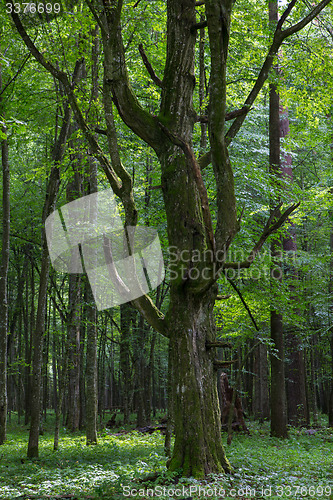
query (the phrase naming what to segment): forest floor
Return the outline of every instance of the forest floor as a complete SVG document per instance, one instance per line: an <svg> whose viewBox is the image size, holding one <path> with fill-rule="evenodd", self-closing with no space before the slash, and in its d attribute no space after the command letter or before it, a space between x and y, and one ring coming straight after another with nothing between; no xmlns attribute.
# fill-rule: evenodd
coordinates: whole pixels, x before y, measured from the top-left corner
<svg viewBox="0 0 333 500"><path fill-rule="evenodd" d="M50 499L61 498L78 499L119 499L132 498L149 499L153 497L161 499L232 499L247 500L256 498L277 499L333 499L333 430L325 428L323 422L321 427L312 431L304 429L290 429L290 437L286 441L269 437L269 424L248 423L252 435L234 434L231 446L226 446L227 455L234 469L234 474L209 477L205 480L181 479L165 472L164 438L160 433L144 434L135 431L118 435L112 435L120 430L104 430L100 432L97 446L86 447L84 433L71 433L62 427L58 452L53 452L53 417L49 416L44 428L44 435L40 437L40 456L38 460L26 459L28 433L27 426L15 424L16 415L12 415L8 431L8 440L0 449L0 499ZM227 437L223 434L224 443Z"/></svg>

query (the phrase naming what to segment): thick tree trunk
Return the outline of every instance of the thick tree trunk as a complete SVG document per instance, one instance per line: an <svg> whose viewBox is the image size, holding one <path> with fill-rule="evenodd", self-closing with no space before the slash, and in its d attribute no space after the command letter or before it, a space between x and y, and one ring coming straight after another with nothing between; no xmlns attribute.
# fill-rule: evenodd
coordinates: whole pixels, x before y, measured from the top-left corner
<svg viewBox="0 0 333 500"><path fill-rule="evenodd" d="M3 175L2 179L3 185L2 208L3 212L2 217L2 244L0 274L0 445L4 443L6 439L7 413L7 349L8 327L8 309L7 282L9 262L10 236L10 176L9 169L8 146L7 139L2 139L2 171ZM0 69L0 90L2 86L1 79L1 66ZM6 134L6 128L2 127L2 133Z"/></svg>
<svg viewBox="0 0 333 500"><path fill-rule="evenodd" d="M215 291L211 290L203 296L196 296L181 290L172 290L171 295L170 313L172 318L172 326L170 326L170 364L174 424L175 430L175 443L169 466L170 470L182 469L184 475L192 475L197 478L213 472L231 472L231 467L226 457L221 441L221 417L218 399L216 379L216 372L213 365L215 354L215 349L206 350L206 341L214 340L214 332L213 307L215 296Z"/></svg>

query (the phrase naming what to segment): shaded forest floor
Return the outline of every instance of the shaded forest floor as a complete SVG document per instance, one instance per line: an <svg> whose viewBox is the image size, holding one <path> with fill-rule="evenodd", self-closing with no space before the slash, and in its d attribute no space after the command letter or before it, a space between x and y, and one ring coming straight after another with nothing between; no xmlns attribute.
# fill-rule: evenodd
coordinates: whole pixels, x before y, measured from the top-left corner
<svg viewBox="0 0 333 500"><path fill-rule="evenodd" d="M151 435L135 432L114 436L112 431L104 430L99 433L99 445L86 447L84 433L72 433L61 429L60 449L53 453L53 418L49 417L40 440L40 458L36 460L27 460L26 455L28 436L27 426L13 424L14 416L8 430L8 440L0 449L0 499L46 499L61 498L82 499L86 498L99 499L150 498L175 499L220 498L245 500L255 498L291 499L312 498L318 500L324 498L333 500L333 431L323 426L314 433L304 430L290 429L290 439L282 441L269 437L269 424L259 425L250 421L251 436L235 434L231 445L225 448L234 469L234 474L230 476L214 476L205 481L197 481L193 479L179 479L165 472L164 437L158 431ZM143 481L149 475L151 480Z"/></svg>

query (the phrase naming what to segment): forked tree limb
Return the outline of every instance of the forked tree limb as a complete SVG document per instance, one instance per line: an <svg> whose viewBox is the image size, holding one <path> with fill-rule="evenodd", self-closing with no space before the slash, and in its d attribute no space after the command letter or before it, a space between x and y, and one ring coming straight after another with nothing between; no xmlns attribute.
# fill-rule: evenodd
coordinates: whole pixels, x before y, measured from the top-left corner
<svg viewBox="0 0 333 500"><path fill-rule="evenodd" d="M292 0L282 15L274 33L273 40L271 46L255 83L252 89L244 103L244 106L251 107L268 77L269 72L273 64L274 59L281 45L286 38L298 32L313 20L332 0L323 0L306 16L299 22L283 30L282 29L283 24L289 15L297 0ZM229 144L237 134L241 127L245 119L246 115L241 115L233 122L226 135L227 144Z"/></svg>
<svg viewBox="0 0 333 500"><path fill-rule="evenodd" d="M241 109L245 108L249 110L252 106L267 79L275 57L284 40L288 37L298 32L313 20L332 0L323 0L306 16L299 22L292 26L283 30L282 27L284 23L290 14L297 1L298 0L292 0L287 7L281 16L276 28L271 46L255 83L244 103L243 107ZM233 122L225 136L227 144L230 144L237 134L242 126L247 114L247 113L237 115L235 121ZM201 169L206 168L211 162L211 151L209 151L200 157L198 161ZM195 5L203 5L204 1L199 0ZM228 112L225 117L225 120L228 120Z"/></svg>
<svg viewBox="0 0 333 500"><path fill-rule="evenodd" d="M287 208L279 217L281 205L280 203L272 212L269 218L266 223L262 233L259 239L249 254L246 260L241 262L228 262L223 264L223 269L229 269L227 268L238 269L249 268L253 262L257 255L269 236L280 228L292 212L299 207L300 203L296 203Z"/></svg>
<svg viewBox="0 0 333 500"><path fill-rule="evenodd" d="M225 121L229 121L239 116L246 114L250 111L250 107L244 106L242 108L231 111L225 114ZM201 115L203 116L198 116L197 121L201 123L208 123L208 116L206 115Z"/></svg>

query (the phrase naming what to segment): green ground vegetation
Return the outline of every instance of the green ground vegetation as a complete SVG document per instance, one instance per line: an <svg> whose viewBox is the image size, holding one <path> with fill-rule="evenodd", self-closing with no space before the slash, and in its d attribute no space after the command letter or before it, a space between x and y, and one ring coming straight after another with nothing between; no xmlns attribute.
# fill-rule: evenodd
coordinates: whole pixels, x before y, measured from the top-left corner
<svg viewBox="0 0 333 500"><path fill-rule="evenodd" d="M7 443L1 448L0 465L0 500L27 499L55 499L72 495L72 499L96 499L153 498L169 499L176 498L201 498L249 500L253 498L282 499L293 498L333 499L333 431L324 426L325 419L316 429L290 429L290 438L284 441L269 437L269 425L249 422L250 436L236 432L228 449L228 456L234 469L233 475L212 476L200 481L190 478L178 478L177 473L166 473L164 450L164 436L157 431L150 435L134 431L123 433L124 428L100 430L98 445L88 447L83 433L71 433L62 427L59 451L53 452L53 416L49 414L40 443L40 459L30 460L26 458L28 434L26 426L17 424L17 416L12 414Z"/></svg>

